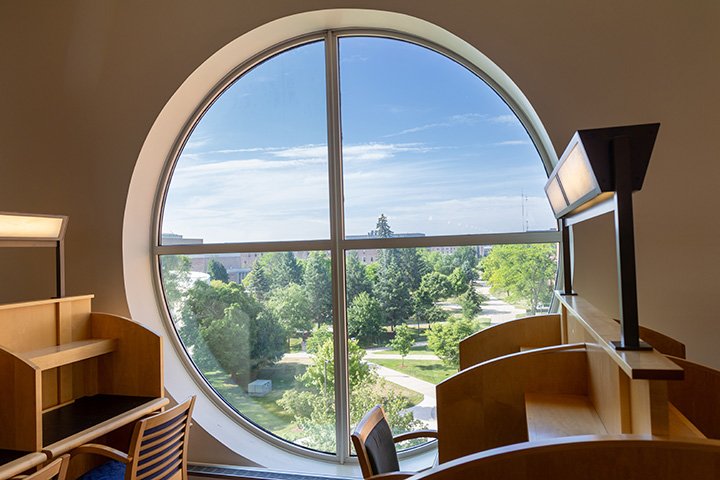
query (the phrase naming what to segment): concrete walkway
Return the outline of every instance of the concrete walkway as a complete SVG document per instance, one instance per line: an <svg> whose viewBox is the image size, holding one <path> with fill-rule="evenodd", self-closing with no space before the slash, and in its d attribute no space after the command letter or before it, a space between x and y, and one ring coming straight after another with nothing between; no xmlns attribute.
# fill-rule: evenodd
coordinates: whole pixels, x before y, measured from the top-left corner
<svg viewBox="0 0 720 480"><path fill-rule="evenodd" d="M413 414L414 418L425 423L427 428L437 429L436 406L436 400L435 385L429 382L415 378L404 373L375 364L371 364L378 374L386 380L419 393L423 394L423 400L418 404L409 409Z"/></svg>
<svg viewBox="0 0 720 480"><path fill-rule="evenodd" d="M489 317L492 324L496 324L501 323L518 318L518 316L526 314L526 310L511 305L495 297L490 294L490 288L483 281L477 289L478 292L488 298L488 301L482 303L482 311L480 312L480 316L485 317Z"/></svg>

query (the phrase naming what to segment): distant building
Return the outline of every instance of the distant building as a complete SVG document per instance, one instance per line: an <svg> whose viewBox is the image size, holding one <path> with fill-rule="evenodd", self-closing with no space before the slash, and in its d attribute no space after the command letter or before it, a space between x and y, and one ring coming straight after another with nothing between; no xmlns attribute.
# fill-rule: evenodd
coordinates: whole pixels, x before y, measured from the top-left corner
<svg viewBox="0 0 720 480"><path fill-rule="evenodd" d="M241 253L204 254L188 255L191 262L191 271L195 272L208 273L208 265L211 259L221 263L227 271L230 281L240 283L249 274L258 258L265 254L256 252L243 252ZM204 240L200 238L187 238L180 234L170 233L162 233L162 245L193 245L204 244ZM380 249L370 248L353 250L357 254L359 261L366 266L378 260ZM379 238L374 230L362 235L348 235L346 239L355 240ZM425 233L393 233L390 238L402 238L425 237ZM431 251L435 251L445 254L452 254L460 247L427 247ZM486 257L493 246L473 246L478 257ZM293 252L297 259L305 259L310 255L308 251Z"/></svg>

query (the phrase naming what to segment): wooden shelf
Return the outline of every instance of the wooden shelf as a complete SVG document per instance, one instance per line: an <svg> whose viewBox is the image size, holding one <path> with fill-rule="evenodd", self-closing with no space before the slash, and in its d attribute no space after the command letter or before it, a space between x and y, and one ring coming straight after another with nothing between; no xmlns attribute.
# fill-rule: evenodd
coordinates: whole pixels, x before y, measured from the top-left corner
<svg viewBox="0 0 720 480"><path fill-rule="evenodd" d="M24 357L42 370L47 370L106 354L112 352L116 349L117 339L88 339L45 348L23 353Z"/></svg>
<svg viewBox="0 0 720 480"><path fill-rule="evenodd" d="M565 295L556 290L555 295L570 315L575 323L581 326L580 331L573 333L573 326L569 321L566 326L568 330L569 342L584 341L599 344L630 379L663 380L683 380L683 369L656 351L626 351L616 350L609 342L619 340L621 328L619 324L607 316L579 295Z"/></svg>
<svg viewBox="0 0 720 480"><path fill-rule="evenodd" d="M525 398L526 414L528 429L528 436L530 441L550 438L580 435L607 435L607 431L592 403L587 396L581 395L526 393Z"/></svg>

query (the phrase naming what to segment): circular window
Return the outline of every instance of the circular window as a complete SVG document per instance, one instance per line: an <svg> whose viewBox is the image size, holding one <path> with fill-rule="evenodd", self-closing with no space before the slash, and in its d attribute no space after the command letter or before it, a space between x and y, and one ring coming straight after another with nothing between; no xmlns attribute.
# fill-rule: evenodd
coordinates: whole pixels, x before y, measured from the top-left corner
<svg viewBox="0 0 720 480"><path fill-rule="evenodd" d="M439 47L411 38L385 32L336 31L313 35L280 46L238 68L234 77L211 95L181 139L162 198L157 254L162 288L169 315L188 356L206 383L238 414L238 421L250 423L259 432L304 449L344 456L349 452L349 431L374 404L382 403L395 433L435 426L435 384L457 371L457 341L489 325L548 308L557 267L557 225L543 190L548 162L540 156L530 134L506 102L478 71Z"/></svg>

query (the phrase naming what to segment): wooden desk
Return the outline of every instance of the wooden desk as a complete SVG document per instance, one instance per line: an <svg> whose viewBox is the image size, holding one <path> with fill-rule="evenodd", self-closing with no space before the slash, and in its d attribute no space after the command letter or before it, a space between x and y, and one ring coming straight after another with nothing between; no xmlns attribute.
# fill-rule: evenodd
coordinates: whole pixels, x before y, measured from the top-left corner
<svg viewBox="0 0 720 480"><path fill-rule="evenodd" d="M6 480L17 475L19 475L35 467L42 465L48 459L45 454L37 452L31 453L8 450L0 450L0 480Z"/></svg>
<svg viewBox="0 0 720 480"><path fill-rule="evenodd" d="M168 401L164 396L162 368L162 338L134 321L114 315L91 312L92 295L86 295L4 305L0 305L0 383L4 388L0 389L0 449L23 452L44 452L50 460L84 443L95 440L117 430L130 425L147 414L160 410Z"/></svg>
<svg viewBox="0 0 720 480"><path fill-rule="evenodd" d="M559 437L594 434L595 435L606 435L608 432L589 398L584 395L552 394L538 394L526 393L525 398L525 404L528 435L530 441Z"/></svg>
<svg viewBox="0 0 720 480"><path fill-rule="evenodd" d="M133 424L141 418L158 411L170 402L167 398L157 398L107 395L98 395L90 397L85 397L69 405L46 413L43 420L44 437L49 444L43 448L43 452L50 458L55 458L79 446L93 441L124 426Z"/></svg>

